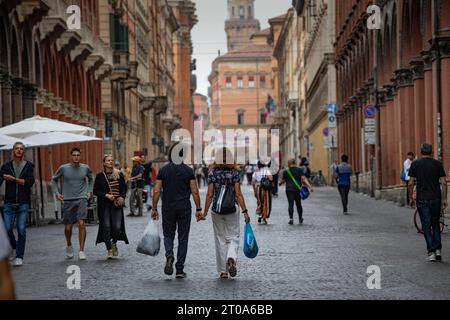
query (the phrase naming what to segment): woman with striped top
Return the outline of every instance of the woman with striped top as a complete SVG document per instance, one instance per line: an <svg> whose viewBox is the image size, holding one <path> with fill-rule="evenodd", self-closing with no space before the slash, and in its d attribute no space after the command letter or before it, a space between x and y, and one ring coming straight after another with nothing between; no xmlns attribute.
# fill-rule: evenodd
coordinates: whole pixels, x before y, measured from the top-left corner
<svg viewBox="0 0 450 320"><path fill-rule="evenodd" d="M127 192L127 188L123 174L118 170L114 168L114 158L110 155L106 155L103 160L104 169L101 173L97 174L94 185L94 193L98 198L99 228L96 244L104 242L107 249L107 259L111 259L118 256L117 241L123 241L127 244L129 243L125 231L124 214L123 209Z"/></svg>

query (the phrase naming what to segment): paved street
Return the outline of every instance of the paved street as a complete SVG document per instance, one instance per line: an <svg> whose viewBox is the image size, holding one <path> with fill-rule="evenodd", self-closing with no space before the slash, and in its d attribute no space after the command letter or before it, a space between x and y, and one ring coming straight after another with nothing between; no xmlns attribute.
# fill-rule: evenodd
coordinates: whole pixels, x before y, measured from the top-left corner
<svg viewBox="0 0 450 320"><path fill-rule="evenodd" d="M157 257L146 257L135 252L136 246L150 216L126 219L129 246L119 243L120 259L106 262L104 245L94 246L98 226L88 226L87 254L89 260L82 262L65 260L65 245L62 225L55 225L29 229L24 267L13 271L19 299L404 299L450 299L450 251L446 250L450 245L449 234L443 235L443 263L425 263L425 244L422 236L415 232L411 211L383 201L376 201L365 196L354 194L350 196L350 216L342 215L336 190L330 188L316 189L311 199L305 202L305 225L298 225L297 216L293 227L287 224L287 201L282 188L279 199L275 199L273 213L268 226L259 226L254 217L252 223L260 250L258 257L253 260L245 258L241 249L238 264L238 276L236 280L216 280L215 255L211 220L201 223L192 222L189 252L186 267L188 278L181 280L171 279L163 274L164 260L163 250ZM82 278L81 290L68 290L66 286L66 268L72 264L80 265ZM381 269L381 290L368 290L366 286L367 275L366 270L369 265L378 265ZM244 190L250 211L254 213L255 205L250 188L245 185ZM205 191L202 189L202 206Z"/></svg>

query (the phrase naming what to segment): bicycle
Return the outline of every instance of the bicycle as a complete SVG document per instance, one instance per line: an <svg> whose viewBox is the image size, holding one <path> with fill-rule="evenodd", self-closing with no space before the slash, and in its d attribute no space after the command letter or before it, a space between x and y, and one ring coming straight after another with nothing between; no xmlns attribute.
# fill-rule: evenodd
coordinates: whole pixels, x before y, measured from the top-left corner
<svg viewBox="0 0 450 320"><path fill-rule="evenodd" d="M423 234L423 230L422 228L420 216L418 210L419 209L416 209L414 215L414 224L418 232L419 233ZM441 211L440 222L440 231L441 233L444 231L445 227L447 227L449 226L445 224L445 211L443 210Z"/></svg>
<svg viewBox="0 0 450 320"><path fill-rule="evenodd" d="M326 180L321 171L320 170L318 174L316 174L314 173L311 178L311 184L315 187L320 187L327 186L327 184Z"/></svg>

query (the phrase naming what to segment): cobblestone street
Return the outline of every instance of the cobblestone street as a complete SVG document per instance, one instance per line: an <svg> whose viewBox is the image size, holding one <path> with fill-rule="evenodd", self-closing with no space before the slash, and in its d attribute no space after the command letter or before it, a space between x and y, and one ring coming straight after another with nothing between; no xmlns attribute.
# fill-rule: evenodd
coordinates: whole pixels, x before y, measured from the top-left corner
<svg viewBox="0 0 450 320"><path fill-rule="evenodd" d="M267 226L257 224L256 217L252 215L252 225L260 248L258 257L252 260L245 258L241 248L238 263L238 276L236 280L218 280L216 276L215 254L212 225L210 217L203 223L192 222L189 251L185 270L189 277L182 280L167 277L163 273L165 260L163 246L158 257L149 257L136 253L136 246L149 218L149 213L139 218L126 218L127 231L130 242L129 247L119 242L120 258L112 261L107 261L104 245L94 246L98 226L89 226L86 252L88 261L65 261L65 244L62 225L52 225L29 229L24 264L22 268L13 270L18 299L291 299L450 299L450 268L448 250L450 243L448 234L443 234L443 263L427 263L424 238L413 228L413 211L382 201L377 201L354 193L350 195L350 215L342 215L337 191L328 187L315 190L311 198L304 203L304 224L299 226L297 216L293 226L288 225L287 204L284 189L280 189L280 197L274 200L273 214ZM66 286L66 268L73 263L81 267L81 290L69 290ZM369 265L378 265L381 269L381 290L369 290L366 286L367 277L366 270ZM250 187L245 185L243 189L250 211L254 212L255 204ZM78 250L77 232L74 232L74 250ZM202 188L202 206L205 192Z"/></svg>

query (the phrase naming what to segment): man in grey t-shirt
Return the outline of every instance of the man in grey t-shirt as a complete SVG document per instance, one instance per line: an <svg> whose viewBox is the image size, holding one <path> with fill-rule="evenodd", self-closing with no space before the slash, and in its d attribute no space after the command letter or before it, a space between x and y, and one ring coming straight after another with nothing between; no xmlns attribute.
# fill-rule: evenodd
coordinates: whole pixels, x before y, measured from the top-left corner
<svg viewBox="0 0 450 320"><path fill-rule="evenodd" d="M0 216L0 300L11 300L15 299L14 286L11 274L9 269L8 258L10 254L11 249L2 218Z"/></svg>
<svg viewBox="0 0 450 320"><path fill-rule="evenodd" d="M86 229L85 222L88 212L88 198L92 197L93 185L93 177L91 169L86 165L80 163L81 151L79 148L74 148L71 150L72 162L61 166L54 175L52 181L52 190L58 200L62 201L62 206L63 222L65 225L65 234L67 243L66 256L67 259L72 259L74 255L71 241L73 225L78 222L80 247L79 256L79 260L85 260L86 258L84 251L86 236ZM58 180L63 178L62 195L58 190Z"/></svg>

